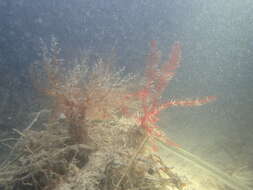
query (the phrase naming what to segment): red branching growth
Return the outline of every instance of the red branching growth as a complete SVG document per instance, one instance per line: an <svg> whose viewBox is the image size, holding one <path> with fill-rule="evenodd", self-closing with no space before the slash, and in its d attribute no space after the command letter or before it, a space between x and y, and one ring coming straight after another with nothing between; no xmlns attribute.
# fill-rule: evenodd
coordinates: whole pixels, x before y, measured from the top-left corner
<svg viewBox="0 0 253 190"><path fill-rule="evenodd" d="M166 102L161 103L161 97L165 89L168 87L169 83L175 74L176 70L180 65L181 57L181 46L179 42L174 43L172 47L171 53L168 60L167 60L162 64L160 64L161 60L161 54L157 46L157 42L152 40L151 45L151 49L147 61L147 65L145 71L145 83L143 88L139 90L135 93L128 95L127 98L137 98L141 103L141 115L137 118L139 123L141 127L145 129L147 135L150 135L158 137L165 137L158 129L157 123L159 120L158 116L161 111L168 108L172 106L200 106L214 100L216 98L209 96L202 99L188 100L170 100ZM171 145L177 145L166 138L165 141Z"/></svg>

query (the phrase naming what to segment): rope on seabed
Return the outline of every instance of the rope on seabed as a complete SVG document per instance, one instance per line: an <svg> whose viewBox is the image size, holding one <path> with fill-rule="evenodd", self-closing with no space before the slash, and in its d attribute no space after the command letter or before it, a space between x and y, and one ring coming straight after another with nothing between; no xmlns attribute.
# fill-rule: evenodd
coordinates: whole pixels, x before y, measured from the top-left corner
<svg viewBox="0 0 253 190"><path fill-rule="evenodd" d="M168 150L179 157L185 160L194 164L200 168L206 171L218 180L225 184L231 188L235 190L251 190L251 188L246 186L245 185L240 183L241 182L237 180L225 173L218 168L213 166L200 158L189 152L185 150L180 147L170 146L166 144L158 138L156 138L157 142L159 143L167 149L165 150Z"/></svg>

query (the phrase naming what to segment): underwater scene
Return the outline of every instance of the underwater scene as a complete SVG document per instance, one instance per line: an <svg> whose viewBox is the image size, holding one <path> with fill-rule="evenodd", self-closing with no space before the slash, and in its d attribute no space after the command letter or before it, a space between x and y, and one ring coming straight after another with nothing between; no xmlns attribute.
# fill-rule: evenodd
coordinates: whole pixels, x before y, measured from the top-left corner
<svg viewBox="0 0 253 190"><path fill-rule="evenodd" d="M0 0L0 190L253 190L253 15L253 0L245 0L98 0Z"/></svg>

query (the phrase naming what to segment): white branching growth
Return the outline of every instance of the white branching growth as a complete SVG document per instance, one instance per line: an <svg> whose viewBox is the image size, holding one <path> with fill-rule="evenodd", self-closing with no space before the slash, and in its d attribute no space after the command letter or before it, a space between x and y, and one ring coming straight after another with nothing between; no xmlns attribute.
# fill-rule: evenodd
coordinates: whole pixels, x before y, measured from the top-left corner
<svg viewBox="0 0 253 190"><path fill-rule="evenodd" d="M117 112L121 108L123 98L126 94L130 84L134 77L132 74L124 74L124 68L117 70L116 71L110 63L106 63L101 59L96 60L96 62L93 66L89 66L89 58L87 57L68 63L64 63L55 57L50 58L44 58L43 68L46 75L47 84L44 84L45 88L43 90L48 95L54 97L56 104L55 114L59 114L59 110L64 113L67 118L75 116L79 117L74 119L77 120L81 120L79 118L91 120L98 119L108 119L113 112ZM77 113L68 113L72 111L71 110ZM67 69L68 65L72 67Z"/></svg>
<svg viewBox="0 0 253 190"><path fill-rule="evenodd" d="M55 40L52 40L51 48L42 47L42 61L35 63L31 68L32 77L36 87L37 88L52 99L54 103L52 107L53 110L52 119L65 119L69 125L69 132L74 140L78 143L86 143L87 139L87 121L93 121L112 120L115 114L122 113L122 109L126 103L125 99L134 78L134 75L130 74L126 74L124 68L118 69L114 69L113 61L107 62L100 58L92 59L92 56L87 55L72 61L65 61L58 58L60 51ZM34 73L38 73L37 77Z"/></svg>
<svg viewBox="0 0 253 190"><path fill-rule="evenodd" d="M110 65L108 65L101 60L97 60L99 61L92 67L88 67L87 64L79 64L74 67L68 74L65 78L64 82L60 86L55 92L56 98L59 98L60 94L64 95L68 100L73 102L77 107L81 106L85 111L85 119L92 120L96 120L107 119L111 117L113 113L119 111L120 107L121 107L123 98L127 92L130 82L134 76L130 75L123 76L124 69L116 71L113 70Z"/></svg>

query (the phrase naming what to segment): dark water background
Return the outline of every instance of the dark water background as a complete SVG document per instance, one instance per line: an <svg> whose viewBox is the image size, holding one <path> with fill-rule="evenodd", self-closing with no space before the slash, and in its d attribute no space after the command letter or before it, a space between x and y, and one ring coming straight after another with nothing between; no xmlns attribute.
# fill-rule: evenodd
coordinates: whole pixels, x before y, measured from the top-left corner
<svg viewBox="0 0 253 190"><path fill-rule="evenodd" d="M166 54L173 42L178 41L182 44L183 57L182 64L166 93L168 98L173 97L180 99L213 95L218 97L217 101L199 108L174 108L162 113L161 127L166 127L169 134L174 132L181 135L175 135L176 141L187 147L187 137L200 146L206 143L202 136L208 136L215 142L217 136L226 137L230 145L242 138L240 143L249 144L253 142L253 73L253 2L249 0L240 1L235 0L116 0L5 0L0 0L0 130L6 130L25 127L32 117L29 113L37 111L43 107L40 101L41 96L33 89L28 71L29 66L38 58L38 51L40 47L40 39L49 42L53 36L59 41L63 57L75 57L81 49L88 50L99 55L106 55L115 52L118 57L119 64L126 66L129 71L141 72L144 68L145 58L151 40L157 40L160 48ZM201 139L191 137L193 132L197 132Z"/></svg>

